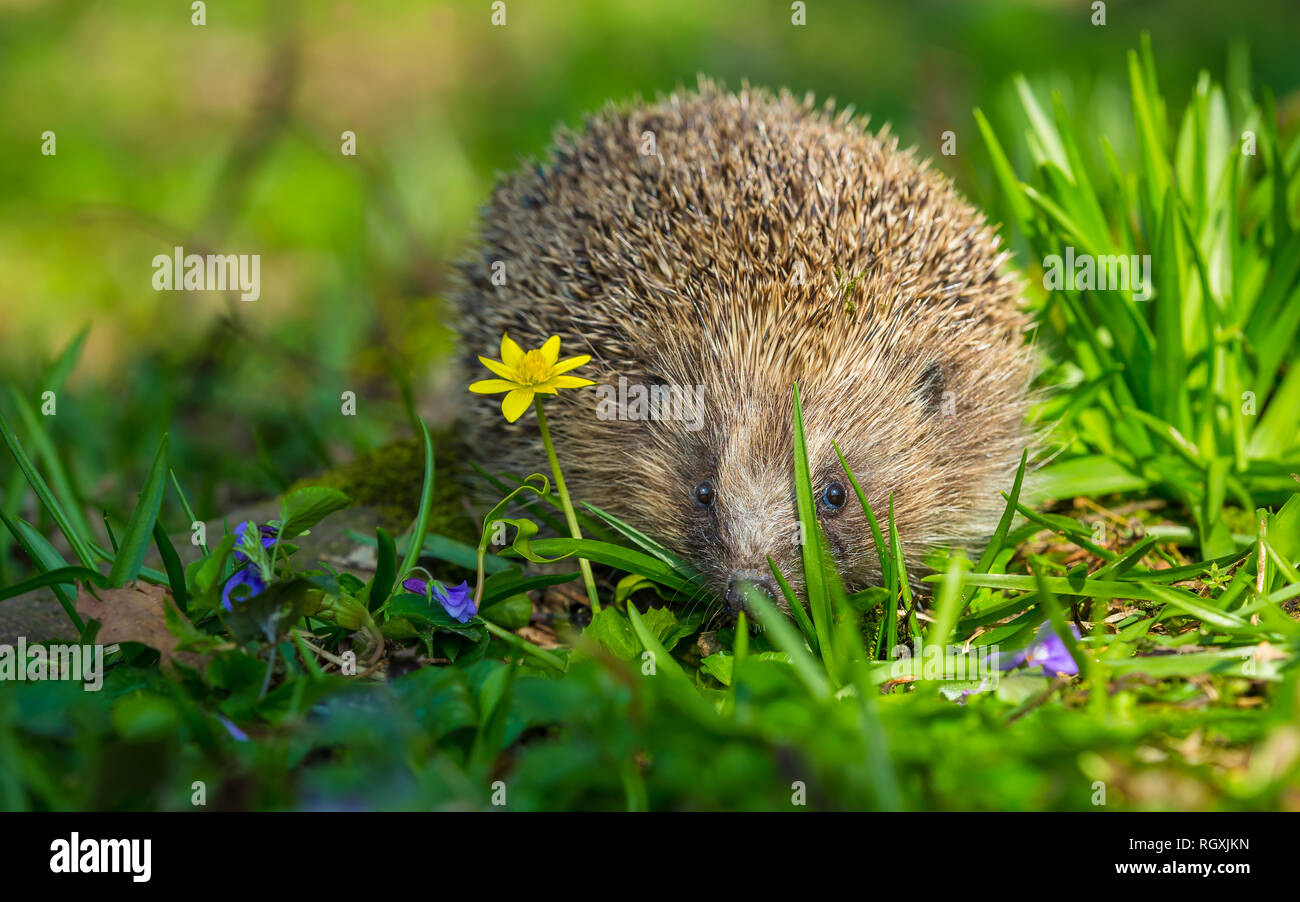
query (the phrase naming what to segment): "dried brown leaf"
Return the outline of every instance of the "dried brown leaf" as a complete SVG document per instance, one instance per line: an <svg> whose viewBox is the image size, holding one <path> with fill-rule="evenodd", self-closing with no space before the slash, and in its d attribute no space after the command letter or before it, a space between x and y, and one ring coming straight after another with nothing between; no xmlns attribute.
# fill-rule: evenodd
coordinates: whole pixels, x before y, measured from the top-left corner
<svg viewBox="0 0 1300 902"><path fill-rule="evenodd" d="M83 589L78 595L77 610L84 618L98 620L101 625L96 641L104 645L132 642L141 643L159 651L164 668L170 669L172 660L176 660L192 668L202 669L203 656L195 653L175 650L180 639L167 628L165 606L171 606L174 616L184 621L184 615L177 610L170 594L164 587L146 583L139 583L125 588L98 590L98 598Z"/></svg>

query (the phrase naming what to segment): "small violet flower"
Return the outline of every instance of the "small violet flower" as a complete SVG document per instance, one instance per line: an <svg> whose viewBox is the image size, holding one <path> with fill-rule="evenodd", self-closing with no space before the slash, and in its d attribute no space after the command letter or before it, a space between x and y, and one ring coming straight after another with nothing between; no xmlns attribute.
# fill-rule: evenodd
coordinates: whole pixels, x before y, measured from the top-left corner
<svg viewBox="0 0 1300 902"><path fill-rule="evenodd" d="M1078 667L1066 646L1053 630L1050 624L1045 622L1039 629L1028 646L1013 653L1006 659L999 662L999 670L1006 671L1022 665L1040 666L1043 674L1050 677L1061 674L1074 676L1078 674ZM1078 629L1071 623L1070 628L1076 639L1081 638Z"/></svg>
<svg viewBox="0 0 1300 902"><path fill-rule="evenodd" d="M265 590L266 584L261 575L259 568L255 566L246 566L235 573L226 583L222 595L222 604L224 609L228 611L233 610L232 597L237 589L242 586L248 590L246 594L233 600L238 601L246 601Z"/></svg>
<svg viewBox="0 0 1300 902"><path fill-rule="evenodd" d="M263 592L266 588L266 582L263 578L259 568L255 566L244 566L235 572L223 588L222 599L222 607L228 611L233 610L232 601L245 601ZM237 565L247 565L251 559L239 549L244 543L251 521L243 521L233 529L236 540L234 555ZM278 533L278 528L270 525L261 525L258 530L262 547L269 548L274 546ZM239 597L232 597L241 586L248 590Z"/></svg>
<svg viewBox="0 0 1300 902"><path fill-rule="evenodd" d="M227 730L233 739L240 742L245 742L249 741L248 735L229 719L223 715L217 714L219 720Z"/></svg>
<svg viewBox="0 0 1300 902"><path fill-rule="evenodd" d="M410 577L403 581L402 585L407 591L428 597L431 588L432 595L444 608L451 617L461 623L466 623L478 613L466 581L457 586L448 588L436 581L426 580L416 577Z"/></svg>
<svg viewBox="0 0 1300 902"><path fill-rule="evenodd" d="M234 556L237 562L246 563L250 559L238 549L244 544L245 534L252 521L242 521L233 531L236 538ZM278 531L277 527L269 525L261 525L259 529L262 548L271 548L275 543Z"/></svg>

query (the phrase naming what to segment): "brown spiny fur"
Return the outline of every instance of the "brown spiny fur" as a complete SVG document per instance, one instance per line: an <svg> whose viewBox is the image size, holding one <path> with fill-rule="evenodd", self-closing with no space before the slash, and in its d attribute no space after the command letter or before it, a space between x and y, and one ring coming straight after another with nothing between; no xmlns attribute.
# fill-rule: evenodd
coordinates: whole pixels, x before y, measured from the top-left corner
<svg viewBox="0 0 1300 902"><path fill-rule="evenodd" d="M484 214L480 245L461 266L462 333L475 378L487 377L472 355L496 357L503 332L528 349L559 333L562 357L590 352L593 362L575 373L614 386L620 380L703 387L704 426L693 433L684 422L601 420L594 387L544 398L570 492L619 516L691 559L720 594L737 571L768 583L767 555L801 589L792 464L792 382L800 384L815 493L840 480L850 499L837 513L819 503L820 518L851 590L879 578L869 527L831 445L837 441L882 522L893 492L897 526L912 564L933 544L977 545L992 531L1027 440L1024 419L1032 362L1016 281L1000 271L1005 256L994 233L943 177L847 112L749 88L733 95L704 80L697 90L591 116L580 133L560 132L552 160L503 179ZM485 458L517 473L548 472L533 414L507 425L494 398L469 397L470 440ZM717 497L709 509L696 505L692 489L707 478ZM505 263L505 285L490 282L493 261Z"/></svg>

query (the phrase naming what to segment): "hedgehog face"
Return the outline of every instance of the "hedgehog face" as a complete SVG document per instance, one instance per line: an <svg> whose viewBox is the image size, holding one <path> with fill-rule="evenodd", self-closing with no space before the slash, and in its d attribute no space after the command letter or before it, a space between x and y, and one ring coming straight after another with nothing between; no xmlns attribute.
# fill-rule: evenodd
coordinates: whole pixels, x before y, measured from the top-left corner
<svg viewBox="0 0 1300 902"><path fill-rule="evenodd" d="M689 500L693 507L692 552L709 582L735 613L742 607L737 585L744 580L756 584L775 601L781 597L768 564L769 556L788 579L799 553L797 520L793 501L790 460L771 453L772 442L755 439L752 433L757 424L738 423L715 447L710 474L701 483L708 488L701 499L698 483Z"/></svg>
<svg viewBox="0 0 1300 902"><path fill-rule="evenodd" d="M752 582L783 609L787 606L768 562L773 563L798 596L804 594L802 534L798 518L794 485L792 436L788 426L775 432L765 428L768 423L789 423L789 394L774 388L762 404L751 394L747 410L770 408L763 417L728 417L723 411L737 410L734 399L718 408L714 431L705 438L707 445L683 456L700 464L684 475L677 492L688 522L684 551L734 614L744 606L738 584ZM811 420L806 434L812 468L814 496L818 520L830 553L853 589L869 580L875 565L868 524L840 464L829 433L824 437Z"/></svg>

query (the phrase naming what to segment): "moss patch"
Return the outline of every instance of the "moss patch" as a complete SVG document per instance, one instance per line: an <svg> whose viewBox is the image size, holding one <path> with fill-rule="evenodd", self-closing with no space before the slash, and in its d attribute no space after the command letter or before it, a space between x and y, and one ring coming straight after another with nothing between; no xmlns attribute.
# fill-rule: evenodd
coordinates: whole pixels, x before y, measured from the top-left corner
<svg viewBox="0 0 1300 902"><path fill-rule="evenodd" d="M345 465L300 480L293 488L316 485L335 488L350 496L354 505L372 508L379 516L381 525L395 535L405 531L414 519L418 507L424 471L424 452L422 443L417 436L386 445L361 455ZM429 532L473 543L477 543L477 525L466 506L465 474L468 469L464 445L450 433L434 434L435 460L435 491L430 513Z"/></svg>

